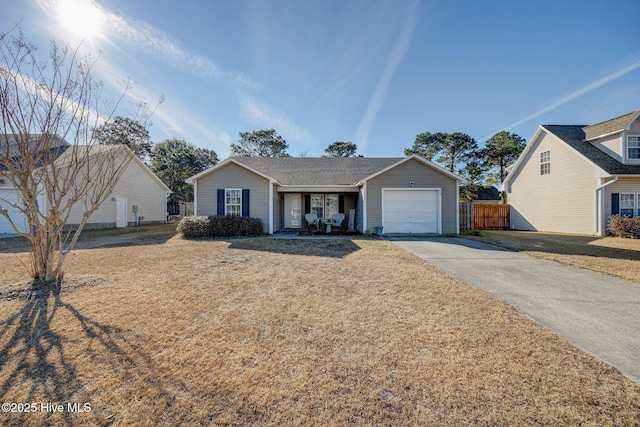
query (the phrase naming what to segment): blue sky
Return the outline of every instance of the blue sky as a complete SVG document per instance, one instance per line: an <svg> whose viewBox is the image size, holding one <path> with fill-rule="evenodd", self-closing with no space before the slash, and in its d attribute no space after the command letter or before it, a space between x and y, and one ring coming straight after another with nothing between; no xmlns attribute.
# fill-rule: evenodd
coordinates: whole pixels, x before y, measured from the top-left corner
<svg viewBox="0 0 640 427"><path fill-rule="evenodd" d="M50 39L74 46L84 37L84 48L102 52L96 70L97 77L105 82L107 95L116 97L127 77L136 83L120 107L119 115L132 116L132 105L140 99L153 105L162 93L167 98L152 117L151 137L155 143L172 136L215 151L224 159L241 132L274 127L288 142L290 155L320 156L333 141L352 141L358 145L359 153L369 157L399 157L420 132L465 132L480 141L505 128L529 139L539 124L591 124L640 109L640 2L636 0L540 0L533 2L506 0L468 1L428 1L410 0L380 1L180 0L1 0L0 33L20 23L27 37L45 53Z"/></svg>

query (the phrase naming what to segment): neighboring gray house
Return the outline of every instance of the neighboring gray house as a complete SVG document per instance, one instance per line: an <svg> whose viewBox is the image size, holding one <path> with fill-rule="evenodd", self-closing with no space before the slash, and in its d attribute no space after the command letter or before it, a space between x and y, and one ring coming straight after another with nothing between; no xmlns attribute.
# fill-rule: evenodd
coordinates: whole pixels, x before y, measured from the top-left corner
<svg viewBox="0 0 640 427"><path fill-rule="evenodd" d="M631 217L640 216L640 111L635 111L622 116L590 126L572 125L545 125L539 127L510 171L501 188L507 195L507 201L511 207L511 228L516 229L599 235L606 235L606 225L610 216L614 213Z"/></svg>
<svg viewBox="0 0 640 427"><path fill-rule="evenodd" d="M194 186L195 201L194 205L195 215L240 215L261 218L267 233L271 234L282 229L299 229L303 227L305 213L315 213L321 218L330 218L333 213L344 213L352 227L362 232L382 226L384 233L422 233L451 234L459 232L459 185L465 180L440 166L417 155L404 158L348 158L232 157L188 179Z"/></svg>

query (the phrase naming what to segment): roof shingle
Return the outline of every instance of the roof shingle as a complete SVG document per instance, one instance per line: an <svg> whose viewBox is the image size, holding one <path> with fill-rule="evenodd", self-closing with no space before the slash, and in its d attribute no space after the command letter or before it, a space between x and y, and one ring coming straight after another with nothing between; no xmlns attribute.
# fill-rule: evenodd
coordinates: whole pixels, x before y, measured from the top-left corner
<svg viewBox="0 0 640 427"><path fill-rule="evenodd" d="M319 158L273 157L234 157L236 161L276 179L281 185L354 185L359 181L389 166L402 160L404 158L365 158L361 157L347 158Z"/></svg>
<svg viewBox="0 0 640 427"><path fill-rule="evenodd" d="M618 131L622 131L634 118L640 114L640 110L638 110L603 122L588 126L584 126L585 140L589 140Z"/></svg>
<svg viewBox="0 0 640 427"><path fill-rule="evenodd" d="M599 167L608 173L613 175L632 174L640 174L640 165L627 165L622 163L615 159L585 140L585 126L577 125L543 125L542 127L555 135L567 144L583 155Z"/></svg>

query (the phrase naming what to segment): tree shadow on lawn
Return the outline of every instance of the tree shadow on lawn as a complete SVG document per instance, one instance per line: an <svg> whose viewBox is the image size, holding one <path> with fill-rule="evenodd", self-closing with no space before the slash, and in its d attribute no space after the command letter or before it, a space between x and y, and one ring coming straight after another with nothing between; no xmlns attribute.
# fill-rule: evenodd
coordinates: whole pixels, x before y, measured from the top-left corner
<svg viewBox="0 0 640 427"><path fill-rule="evenodd" d="M0 321L0 370L3 374L0 384L0 401L5 402L27 403L32 402L36 405L34 413L22 412L4 414L4 423L11 425L37 424L49 422L66 425L91 424L108 425L118 421L118 413L126 408L97 406L81 378L87 372L93 375L94 391L103 388L94 384L104 378L122 377L124 390L121 400L128 404L138 396L127 396L125 382L131 382L144 377L146 385L145 395L154 397L154 402L145 402L145 405L158 405L165 410L170 409L175 403L175 397L163 386L169 382L174 387L184 387L179 380L158 374L152 358L145 348L148 344L144 338L124 329L100 323L84 315L72 305L61 300L59 283L52 291L29 298L22 308L10 317ZM64 311L70 313L72 320L55 328L51 327L53 320ZM63 410L56 413L41 407L44 402L63 406ZM91 405L90 411L75 413L67 406L77 404L77 409L84 409L85 402ZM74 326L83 332L71 335L67 332ZM64 329L59 333L55 331L60 328Z"/></svg>
<svg viewBox="0 0 640 427"><path fill-rule="evenodd" d="M163 244L176 235L178 231L158 227L152 228L135 227L130 227L123 229L109 229L87 230L83 231L74 250L94 249L116 247L139 246ZM30 245L26 239L19 237L14 237L0 238L0 253L27 253L31 251Z"/></svg>
<svg viewBox="0 0 640 427"><path fill-rule="evenodd" d="M483 233L482 237L468 236L460 236L466 239L484 242L517 251L528 251L562 255L569 255L590 256L604 258L630 260L640 260L640 251L629 249L611 247L592 244L603 239L602 237L571 235L572 236L542 234L535 232L492 231Z"/></svg>
<svg viewBox="0 0 640 427"><path fill-rule="evenodd" d="M359 246L349 239L320 239L316 240L308 239L276 239L265 237L260 237L256 238L245 238L231 239L225 240L230 244L229 249L235 249L248 250L277 253L289 255L298 255L322 257L337 258L342 258L361 249Z"/></svg>

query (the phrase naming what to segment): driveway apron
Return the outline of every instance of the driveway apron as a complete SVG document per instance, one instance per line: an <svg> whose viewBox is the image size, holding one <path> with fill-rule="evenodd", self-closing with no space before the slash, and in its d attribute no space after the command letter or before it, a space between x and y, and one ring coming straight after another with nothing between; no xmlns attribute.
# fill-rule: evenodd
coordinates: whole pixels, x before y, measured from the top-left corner
<svg viewBox="0 0 640 427"><path fill-rule="evenodd" d="M587 270L538 259L519 253L474 241L452 237L439 237L421 238L396 236L388 238L394 243L474 287L506 302L516 309L561 335L570 342L590 354L612 365L634 380L640 382L640 284L612 277Z"/></svg>

